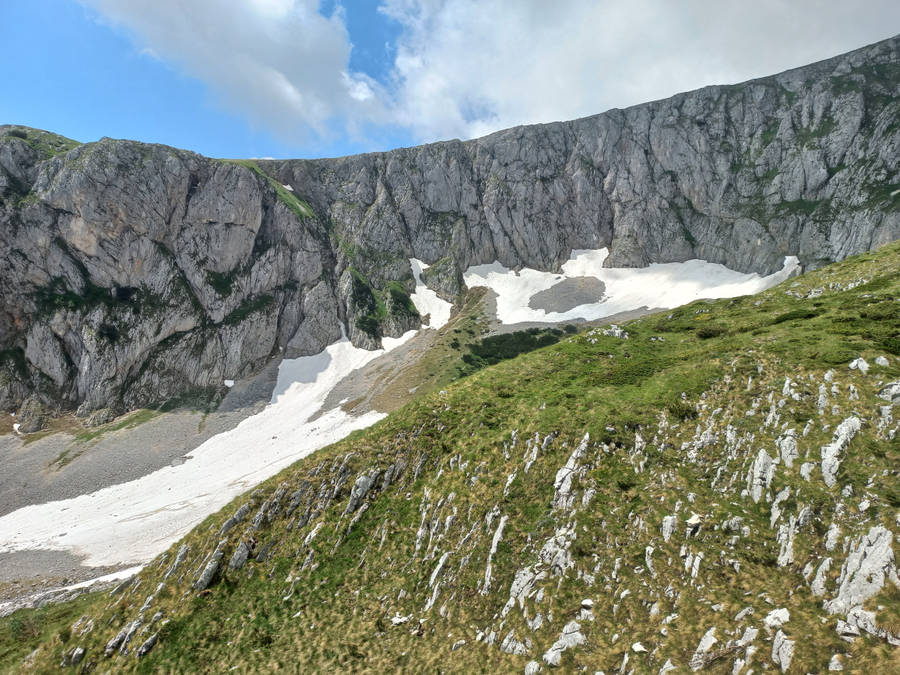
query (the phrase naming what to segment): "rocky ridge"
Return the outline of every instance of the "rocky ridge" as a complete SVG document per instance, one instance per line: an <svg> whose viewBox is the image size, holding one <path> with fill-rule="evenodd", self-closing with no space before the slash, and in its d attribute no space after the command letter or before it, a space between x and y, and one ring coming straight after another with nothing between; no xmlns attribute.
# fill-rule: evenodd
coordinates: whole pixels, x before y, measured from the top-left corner
<svg viewBox="0 0 900 675"><path fill-rule="evenodd" d="M900 521L897 464L900 453L900 346L897 342L900 244L801 276L756 296L691 305L609 329L594 329L489 369L413 403L362 434L306 458L217 514L130 581L78 608L64 635L40 641L22 668L75 666L81 670L268 671L301 663L312 669L471 672L489 666L492 671L687 672L819 672L843 670L889 672L900 645L900 591L895 548Z"/></svg>
<svg viewBox="0 0 900 675"><path fill-rule="evenodd" d="M467 142L454 141L338 159L269 161L215 160L168 147L107 139L84 145L26 127L0 126L0 407L11 411L32 396L38 404L81 411L131 408L197 391L216 392L224 379L242 378L273 356L314 354L345 333L357 346L376 347L382 335L397 335L421 322L407 298L414 285L409 257L432 264L424 280L449 300L458 296L466 266L495 261L553 271L574 249L610 247L609 265L628 266L701 258L742 271L769 272L780 268L784 255L797 255L808 269L900 238L900 98L900 39L896 37L843 56L740 85L709 87L667 99L569 122L515 128Z"/></svg>

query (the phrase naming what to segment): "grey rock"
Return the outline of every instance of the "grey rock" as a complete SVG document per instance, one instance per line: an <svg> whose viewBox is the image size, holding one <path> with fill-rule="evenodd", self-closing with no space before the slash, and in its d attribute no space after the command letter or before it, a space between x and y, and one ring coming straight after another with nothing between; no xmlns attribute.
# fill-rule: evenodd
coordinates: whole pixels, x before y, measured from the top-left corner
<svg viewBox="0 0 900 675"><path fill-rule="evenodd" d="M749 473L748 478L748 486L751 497L756 504L764 496L772 480L774 472L774 464L772 459L765 450L760 449Z"/></svg>
<svg viewBox="0 0 900 675"><path fill-rule="evenodd" d="M44 407L36 397L30 397L23 402L16 413L16 418L19 425L18 430L21 433L33 433L42 430L46 423L46 413Z"/></svg>
<svg viewBox="0 0 900 675"><path fill-rule="evenodd" d="M139 618L133 621L126 627L127 629L120 646L119 649L120 654L128 654L128 646L142 624L144 622Z"/></svg>
<svg viewBox="0 0 900 675"><path fill-rule="evenodd" d="M884 386L878 393L879 397L893 404L900 402L900 381L895 381Z"/></svg>
<svg viewBox="0 0 900 675"><path fill-rule="evenodd" d="M772 659L774 663L780 667L782 672L786 672L789 668L794 652L794 641L787 638L783 631L778 630L773 641L772 654Z"/></svg>
<svg viewBox="0 0 900 675"><path fill-rule="evenodd" d="M559 666L563 652L570 649L585 643L586 639L585 635L581 632L581 625L575 621L571 621L565 625L559 638L543 656L543 660L549 665L554 666Z"/></svg>
<svg viewBox="0 0 900 675"><path fill-rule="evenodd" d="M838 545L841 533L841 528L836 522L832 522L826 534L825 546L826 550L830 552L835 550Z"/></svg>
<svg viewBox="0 0 900 675"><path fill-rule="evenodd" d="M821 448L822 461L821 466L824 481L827 487L833 487L836 483L838 471L844 451L861 428L861 421L858 417L852 416L841 422L835 431L832 442Z"/></svg>
<svg viewBox="0 0 900 675"><path fill-rule="evenodd" d="M86 652L85 648L79 647L74 648L63 653L63 657L60 666L62 668L79 665L83 659Z"/></svg>
<svg viewBox="0 0 900 675"><path fill-rule="evenodd" d="M220 537L225 535L245 517L249 513L250 507L249 503L246 503L240 506L237 511L223 523L218 533Z"/></svg>
<svg viewBox="0 0 900 675"><path fill-rule="evenodd" d="M515 638L515 633L511 630L502 641L500 646L500 650L505 653L517 655L526 655L530 649L530 641L526 638L525 642L520 641Z"/></svg>
<svg viewBox="0 0 900 675"><path fill-rule="evenodd" d="M581 305L601 302L604 298L605 292L605 284L594 277L575 277L562 280L545 290L532 295L528 303L528 307L534 309L542 309L548 312L565 312Z"/></svg>
<svg viewBox="0 0 900 675"><path fill-rule="evenodd" d="M690 661L690 666L692 671L697 671L701 669L706 665L705 656L706 654L718 640L715 636L716 628L712 627L706 631L701 639Z"/></svg>
<svg viewBox="0 0 900 675"><path fill-rule="evenodd" d="M194 590L201 591L205 590L211 583L219 569L224 555L224 549L227 542L223 540L218 544L209 561L203 569L198 578L193 585Z"/></svg>
<svg viewBox="0 0 900 675"><path fill-rule="evenodd" d="M228 566L230 570L239 570L245 565L250 553L250 547L243 541L241 541L230 559Z"/></svg>
<svg viewBox="0 0 900 675"><path fill-rule="evenodd" d="M883 627L877 625L875 612L865 610L860 606L855 606L847 613L847 624L872 635L887 640L890 645L895 646L900 646L900 636Z"/></svg>
<svg viewBox="0 0 900 675"><path fill-rule="evenodd" d="M603 335L617 338L622 339L628 339L628 333L615 324L611 324L608 329L603 329L602 332Z"/></svg>
<svg viewBox="0 0 900 675"><path fill-rule="evenodd" d="M827 574L830 570L832 562L831 558L827 557L822 562L817 569L810 587L814 596L821 597L825 595L826 591L825 583Z"/></svg>
<svg viewBox="0 0 900 675"><path fill-rule="evenodd" d="M449 302L456 302L465 289L462 273L461 269L451 257L444 257L434 263L424 270L421 276L424 284L429 288L435 291L439 297Z"/></svg>
<svg viewBox="0 0 900 675"><path fill-rule="evenodd" d="M72 650L70 657L70 661L71 665L76 666L80 664L84 657L86 653L85 649L81 647L77 647Z"/></svg>
<svg viewBox="0 0 900 675"><path fill-rule="evenodd" d="M352 513L358 509L364 499L375 483L380 474L379 470L374 470L370 472L359 476L352 487L347 506L343 514L345 515Z"/></svg>
<svg viewBox="0 0 900 675"><path fill-rule="evenodd" d="M794 562L793 546L794 544L794 537L796 530L796 521L794 516L790 516L789 523L780 526L776 537L776 541L779 545L779 554L777 560L778 567L784 567Z"/></svg>
<svg viewBox="0 0 900 675"><path fill-rule="evenodd" d="M836 597L823 605L829 614L846 614L854 607L862 604L880 591L887 580L896 586L900 585L892 547L893 533L882 526L875 526L870 529L868 533L855 542L841 569Z"/></svg>
<svg viewBox="0 0 900 675"><path fill-rule="evenodd" d="M793 460L799 456L796 433L794 429L789 429L776 439L776 444L778 448L782 461L788 469L793 467Z"/></svg>
<svg viewBox="0 0 900 675"><path fill-rule="evenodd" d="M662 536L665 542L668 542L676 528L678 520L677 516L673 515L663 516L661 531Z"/></svg>
<svg viewBox="0 0 900 675"><path fill-rule="evenodd" d="M140 646L136 653L137 657L142 657L151 651L156 644L158 640L158 633L154 633Z"/></svg>
<svg viewBox="0 0 900 675"><path fill-rule="evenodd" d="M772 629L777 629L790 620L790 614L787 608L779 608L768 613L764 620L765 627Z"/></svg>
<svg viewBox="0 0 900 675"><path fill-rule="evenodd" d="M90 427L97 427L108 423L114 420L116 416L115 411L109 408L102 408L91 413L87 418L85 422L85 426Z"/></svg>
<svg viewBox="0 0 900 675"><path fill-rule="evenodd" d="M875 187L897 182L900 149L882 111L897 98L896 83L884 81L879 67L900 63L900 38L895 37L848 54L741 85L707 87L666 99L568 122L513 128L467 142L454 141L335 159L256 161L258 169L161 146L106 139L82 146L40 131L0 125L0 354L0 405L11 411L30 395L70 409L133 408L196 390L213 396L224 380L248 376L273 356L314 354L345 333L357 347L378 348L381 338L418 326L418 319L392 300L389 289L412 291L411 257L432 265L422 277L442 298L456 298L462 290L460 273L470 265L492 262L554 271L577 249L609 247L608 266L635 266L700 258L744 272L769 273L781 268L785 255L797 255L805 268L814 268L900 238L900 214ZM353 290L351 268L367 281L378 312ZM287 185L304 204L279 197L275 182ZM39 153L28 139L42 134L53 151Z"/></svg>
<svg viewBox="0 0 900 675"><path fill-rule="evenodd" d="M585 434L581 442L572 452L565 465L558 470L554 482L554 494L552 503L554 510L567 511L571 509L575 501L572 482L579 468L579 462L586 452L589 435Z"/></svg>
<svg viewBox="0 0 900 675"><path fill-rule="evenodd" d="M185 544L181 544L174 560L172 564L163 576L163 581L169 579L172 575L176 573L186 558L189 550L189 547Z"/></svg>
<svg viewBox="0 0 900 675"><path fill-rule="evenodd" d="M105 648L105 655L109 657L118 650L124 650L127 646L127 642L137 629L136 624L140 625L139 620L136 620L125 625L114 637L110 639Z"/></svg>

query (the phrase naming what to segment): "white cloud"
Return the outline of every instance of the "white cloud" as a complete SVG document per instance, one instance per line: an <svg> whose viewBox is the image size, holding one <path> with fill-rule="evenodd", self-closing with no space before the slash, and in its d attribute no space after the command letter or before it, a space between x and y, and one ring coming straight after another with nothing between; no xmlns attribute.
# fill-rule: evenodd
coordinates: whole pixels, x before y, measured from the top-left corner
<svg viewBox="0 0 900 675"><path fill-rule="evenodd" d="M424 139L449 136L472 137L518 124L570 119L656 99L709 84L735 82L769 74L841 53L891 35L900 23L900 4L882 1L837 3L808 0L756 0L749 2L642 0L614 1L580 0L493 0L384 0L382 10L405 26L396 57L396 109L400 119Z"/></svg>
<svg viewBox="0 0 900 675"><path fill-rule="evenodd" d="M349 68L352 37L347 32L344 7L327 17L319 13L319 0L80 0L100 12L106 20L131 32L141 48L207 83L233 109L289 140L310 140L338 127L355 136L390 124L408 129L414 140L429 141L454 137L470 138L513 125L569 119L652 100L708 84L737 82L821 59L888 37L900 21L900 5L893 0L862 0L848 4L818 0L755 0L751 3L714 0L554 0L382 0L381 11L401 26L392 73L380 82Z"/></svg>
<svg viewBox="0 0 900 675"><path fill-rule="evenodd" d="M206 83L232 109L289 140L310 139L310 130L316 135L326 135L330 122L379 121L385 119L384 96L376 93L381 87L364 74L348 71L351 45L341 10L328 18L319 13L317 0L101 0L81 0L99 12L104 20L133 34L138 47Z"/></svg>

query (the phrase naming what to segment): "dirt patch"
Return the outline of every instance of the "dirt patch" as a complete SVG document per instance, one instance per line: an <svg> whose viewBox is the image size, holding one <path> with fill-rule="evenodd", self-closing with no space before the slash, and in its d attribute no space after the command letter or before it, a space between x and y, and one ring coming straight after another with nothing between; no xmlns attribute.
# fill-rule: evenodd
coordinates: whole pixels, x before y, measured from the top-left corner
<svg viewBox="0 0 900 675"><path fill-rule="evenodd" d="M571 277L561 281L550 288L534 294L529 300L528 307L537 310L543 310L547 312L566 312L581 305L598 303L604 299L605 285L601 280L593 277Z"/></svg>

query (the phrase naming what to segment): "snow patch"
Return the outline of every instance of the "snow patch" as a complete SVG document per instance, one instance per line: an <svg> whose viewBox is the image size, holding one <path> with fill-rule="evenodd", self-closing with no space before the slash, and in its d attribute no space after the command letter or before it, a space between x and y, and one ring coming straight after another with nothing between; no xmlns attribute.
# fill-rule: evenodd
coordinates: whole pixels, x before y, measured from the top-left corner
<svg viewBox="0 0 900 675"><path fill-rule="evenodd" d="M758 293L787 279L799 266L799 259L793 256L786 256L782 270L765 277L755 274L744 274L729 269L722 265L699 260L691 260L681 263L652 264L644 268L604 268L603 263L608 256L608 248L596 250L574 250L568 262L562 264L562 275L525 268L516 273L497 262L471 267L463 274L467 287L486 286L497 294L497 318L504 324L527 322L562 322L577 319L594 320L642 307L659 308L673 308L701 298L715 299ZM603 298L599 302L581 305L565 312L548 312L542 309L533 309L528 306L529 300L535 294L548 289L567 278L593 277L603 282L606 290Z"/></svg>
<svg viewBox="0 0 900 675"><path fill-rule="evenodd" d="M235 428L211 438L186 456L192 461L164 468L139 479L73 498L24 507L0 518L0 553L23 550L46 549L66 551L84 557L83 564L93 566L143 563L161 553L205 518L235 498L292 463L358 429L372 425L386 415L374 411L354 418L336 407L313 419L335 385L350 373L385 353L386 349L371 351L357 348L344 338L317 355L282 361L270 406L243 421ZM411 335L384 342L388 349Z"/></svg>
<svg viewBox="0 0 900 675"><path fill-rule="evenodd" d="M439 329L449 321L452 304L438 297L436 292L426 287L420 274L430 266L415 258L411 258L410 262L416 283L416 291L409 297L422 317L430 315L428 328Z"/></svg>

